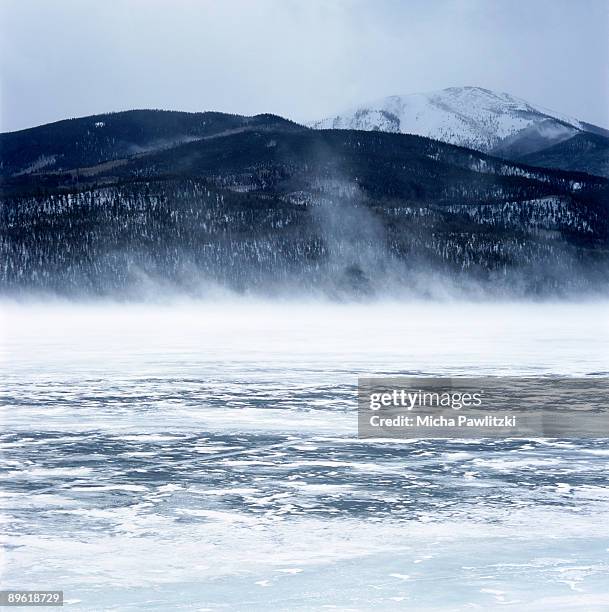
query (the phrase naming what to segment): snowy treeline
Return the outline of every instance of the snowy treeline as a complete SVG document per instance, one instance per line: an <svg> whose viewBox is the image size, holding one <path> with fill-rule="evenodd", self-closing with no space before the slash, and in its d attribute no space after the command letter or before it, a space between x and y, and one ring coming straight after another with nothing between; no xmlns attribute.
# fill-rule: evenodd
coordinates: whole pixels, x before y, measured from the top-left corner
<svg viewBox="0 0 609 612"><path fill-rule="evenodd" d="M602 249L580 248L572 239L587 240L590 247L605 240L606 223L597 210L580 206L570 195L486 204L462 202L428 204L365 195L356 187L318 178L310 188L289 193L251 193L239 187L241 183L213 177L209 179L134 181L117 186L92 188L68 193L6 198L1 206L0 277L5 290L30 289L52 290L70 294L128 294L153 283L196 293L215 283L237 290L270 291L295 288L336 293L384 292L409 287L429 273L458 283L465 280L492 284L508 289L518 285L523 292L560 291L575 287L596 286L608 267Z"/></svg>

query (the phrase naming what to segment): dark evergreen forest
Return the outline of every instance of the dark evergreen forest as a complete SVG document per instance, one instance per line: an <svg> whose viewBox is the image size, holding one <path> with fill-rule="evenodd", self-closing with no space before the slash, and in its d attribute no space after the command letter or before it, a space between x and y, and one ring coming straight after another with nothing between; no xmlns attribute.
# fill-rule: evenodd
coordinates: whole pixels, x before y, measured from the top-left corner
<svg viewBox="0 0 609 612"><path fill-rule="evenodd" d="M2 168L0 222L0 276L3 293L48 292L74 296L139 296L161 291L201 295L218 288L257 293L318 293L339 297L408 293L416 295L473 294L548 296L604 292L609 278L609 180L589 174L523 165L421 137L375 132L310 130L270 115L248 118L212 113L191 114L138 111L68 121L1 136Z"/></svg>

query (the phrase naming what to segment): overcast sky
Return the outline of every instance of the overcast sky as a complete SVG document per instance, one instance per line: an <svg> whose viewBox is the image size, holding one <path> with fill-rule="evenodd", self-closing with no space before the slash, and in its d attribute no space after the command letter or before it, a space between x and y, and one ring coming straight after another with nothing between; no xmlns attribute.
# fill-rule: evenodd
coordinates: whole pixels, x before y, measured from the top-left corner
<svg viewBox="0 0 609 612"><path fill-rule="evenodd" d="M388 95L427 91L462 85L476 85L506 92L581 119L609 128L609 0L102 0L0 0L1 131L20 129L64 118L135 108L162 108L194 111L213 110L245 114L273 112L299 121L324 117L349 106Z"/></svg>

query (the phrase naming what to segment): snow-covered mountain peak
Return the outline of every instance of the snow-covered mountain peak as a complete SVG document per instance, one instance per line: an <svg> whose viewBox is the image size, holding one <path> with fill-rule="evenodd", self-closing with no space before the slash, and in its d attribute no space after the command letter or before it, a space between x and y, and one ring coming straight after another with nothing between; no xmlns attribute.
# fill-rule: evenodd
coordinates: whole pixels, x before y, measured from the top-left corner
<svg viewBox="0 0 609 612"><path fill-rule="evenodd" d="M501 93L478 87L453 87L434 92L391 96L350 109L333 117L312 123L312 127L323 129L353 129L408 133L429 137L439 140L488 152L500 147L503 142L526 130L527 138L531 139L531 133L543 126L544 134L548 134L551 128L557 128L561 138L573 136L582 126L578 120L534 105L506 93Z"/></svg>

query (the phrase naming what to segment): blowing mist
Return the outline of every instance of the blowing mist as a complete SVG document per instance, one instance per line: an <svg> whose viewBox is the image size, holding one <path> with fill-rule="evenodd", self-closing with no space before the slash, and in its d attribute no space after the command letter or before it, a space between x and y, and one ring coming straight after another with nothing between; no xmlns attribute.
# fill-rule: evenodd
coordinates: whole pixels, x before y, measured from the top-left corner
<svg viewBox="0 0 609 612"><path fill-rule="evenodd" d="M55 122L0 134L0 605L66 605L70 610L302 612L316 610L583 612L609 609L609 487L609 131L601 124L609 106L601 94L607 75L601 42L608 40L606 2L401 2L246 1L73 3L3 4L2 125L18 127L57 117ZM435 405L398 405L399 392L410 398L438 397Z"/></svg>

